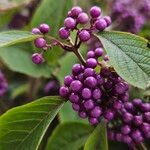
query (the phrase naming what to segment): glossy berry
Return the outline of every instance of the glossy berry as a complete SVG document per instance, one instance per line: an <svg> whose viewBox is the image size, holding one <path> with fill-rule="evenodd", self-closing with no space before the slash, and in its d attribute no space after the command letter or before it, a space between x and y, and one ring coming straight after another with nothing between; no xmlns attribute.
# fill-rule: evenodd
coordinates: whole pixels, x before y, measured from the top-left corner
<svg viewBox="0 0 150 150"><path fill-rule="evenodd" d="M71 9L71 13L72 17L76 17L82 12L82 8L78 6L76 6Z"/></svg>
<svg viewBox="0 0 150 150"><path fill-rule="evenodd" d="M105 20L104 19L100 19L96 21L95 26L97 30L102 31L107 27L107 24Z"/></svg>
<svg viewBox="0 0 150 150"><path fill-rule="evenodd" d="M96 59L92 58L89 58L89 60L88 58L86 62L87 66L87 67L91 68L95 68L97 66L97 62Z"/></svg>
<svg viewBox="0 0 150 150"><path fill-rule="evenodd" d="M102 111L100 107L96 106L95 108L91 110L91 114L90 112L91 117L98 118L99 118L102 113Z"/></svg>
<svg viewBox="0 0 150 150"><path fill-rule="evenodd" d="M122 134L126 134L125 135L130 133L131 131L131 129L129 125L126 125L122 127L121 130Z"/></svg>
<svg viewBox="0 0 150 150"><path fill-rule="evenodd" d="M79 64L75 64L74 66L73 64L72 73L75 75L79 75L77 74L81 73L81 71L82 71L84 67L83 66Z"/></svg>
<svg viewBox="0 0 150 150"><path fill-rule="evenodd" d="M74 110L75 111L79 111L80 110L80 106L77 104L73 103L72 106L72 107Z"/></svg>
<svg viewBox="0 0 150 150"><path fill-rule="evenodd" d="M97 125L99 122L100 121L96 118L91 118L90 116L89 121L89 123L92 125Z"/></svg>
<svg viewBox="0 0 150 150"><path fill-rule="evenodd" d="M50 29L49 25L48 25L44 23L39 26L40 31L44 34L48 33L50 30Z"/></svg>
<svg viewBox="0 0 150 150"><path fill-rule="evenodd" d="M32 31L33 34L41 34L41 31L37 28L33 28Z"/></svg>
<svg viewBox="0 0 150 150"><path fill-rule="evenodd" d="M62 97L66 98L67 97L69 93L69 89L66 87L61 87L59 91L59 93Z"/></svg>
<svg viewBox="0 0 150 150"><path fill-rule="evenodd" d="M104 53L102 48L96 48L95 50L95 54L97 57L101 57L103 54Z"/></svg>
<svg viewBox="0 0 150 150"><path fill-rule="evenodd" d="M80 90L81 90L82 86L82 84L79 80L75 80L71 82L73 83L70 84L70 89L75 92L76 92Z"/></svg>
<svg viewBox="0 0 150 150"><path fill-rule="evenodd" d="M65 19L64 24L67 29L74 29L76 25L76 22L73 18L69 17Z"/></svg>
<svg viewBox="0 0 150 150"><path fill-rule="evenodd" d="M87 54L87 58L94 58L95 56L95 55L94 51L89 51Z"/></svg>
<svg viewBox="0 0 150 150"><path fill-rule="evenodd" d="M46 40L42 38L37 38L34 42L35 46L38 48L42 48L46 46Z"/></svg>
<svg viewBox="0 0 150 150"><path fill-rule="evenodd" d="M89 18L87 14L83 12L79 14L77 20L78 23L82 24L86 24L89 20Z"/></svg>
<svg viewBox="0 0 150 150"><path fill-rule="evenodd" d="M64 83L66 86L70 86L70 85L73 80L72 76L69 75L64 78Z"/></svg>
<svg viewBox="0 0 150 150"><path fill-rule="evenodd" d="M79 37L80 41L85 42L89 40L91 36L90 34L87 30L83 30L79 32Z"/></svg>
<svg viewBox="0 0 150 150"><path fill-rule="evenodd" d="M93 92L93 98L96 100L100 99L102 95L102 91L101 93L100 89L95 89Z"/></svg>
<svg viewBox="0 0 150 150"><path fill-rule="evenodd" d="M84 88L82 91L82 97L85 99L90 99L92 94L90 89L88 88Z"/></svg>
<svg viewBox="0 0 150 150"><path fill-rule="evenodd" d="M110 26L112 21L111 20L110 16L105 16L103 19L106 21L107 25L107 27Z"/></svg>
<svg viewBox="0 0 150 150"><path fill-rule="evenodd" d="M101 14L101 9L99 7L95 6L94 6L90 9L90 13L91 17L96 18L100 16Z"/></svg>
<svg viewBox="0 0 150 150"><path fill-rule="evenodd" d="M90 76L91 77L87 77L84 82L85 85L91 88L92 88L96 87L97 83L97 81L94 77Z"/></svg>
<svg viewBox="0 0 150 150"><path fill-rule="evenodd" d="M70 98L69 96L69 100L73 103L78 103L79 101L79 96L74 93L71 93Z"/></svg>
<svg viewBox="0 0 150 150"><path fill-rule="evenodd" d="M43 61L44 60L42 54L36 53L35 52L32 56L32 59L33 63L37 64L41 64Z"/></svg>
<svg viewBox="0 0 150 150"><path fill-rule="evenodd" d="M89 99L88 101L85 101L84 106L86 110L90 110L94 108L94 104L93 100Z"/></svg>
<svg viewBox="0 0 150 150"><path fill-rule="evenodd" d="M68 39L68 38L70 35L70 31L68 30L64 27L62 27L61 29L60 27L59 34L60 38L64 39Z"/></svg>
<svg viewBox="0 0 150 150"><path fill-rule="evenodd" d="M94 76L95 72L94 73L94 69L90 68L86 68L84 71L84 77Z"/></svg>
<svg viewBox="0 0 150 150"><path fill-rule="evenodd" d="M84 118L88 117L87 116L86 112L82 111L80 113L79 111L79 116L84 119Z"/></svg>

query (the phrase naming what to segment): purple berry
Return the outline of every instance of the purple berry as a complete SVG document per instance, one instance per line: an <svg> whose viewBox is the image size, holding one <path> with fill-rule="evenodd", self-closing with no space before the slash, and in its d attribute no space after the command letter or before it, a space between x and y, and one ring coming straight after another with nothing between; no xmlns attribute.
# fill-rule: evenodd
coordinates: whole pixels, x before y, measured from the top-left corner
<svg viewBox="0 0 150 150"><path fill-rule="evenodd" d="M95 54L97 57L101 57L103 54L103 49L101 48L96 48L95 50Z"/></svg>
<svg viewBox="0 0 150 150"><path fill-rule="evenodd" d="M132 143L132 138L128 135L124 135L122 139L123 142L128 144Z"/></svg>
<svg viewBox="0 0 150 150"><path fill-rule="evenodd" d="M131 102L128 102L124 103L124 108L130 111L133 111L134 109L133 104Z"/></svg>
<svg viewBox="0 0 150 150"><path fill-rule="evenodd" d="M77 92L81 90L82 88L82 84L79 80L75 80L71 82L73 83L70 84L70 88L73 92Z"/></svg>
<svg viewBox="0 0 150 150"><path fill-rule="evenodd" d="M150 112L150 103L143 103L142 105L141 103L141 108L143 112Z"/></svg>
<svg viewBox="0 0 150 150"><path fill-rule="evenodd" d="M67 97L69 93L69 89L66 87L62 86L59 91L60 96L61 96L65 98Z"/></svg>
<svg viewBox="0 0 150 150"><path fill-rule="evenodd" d="M87 116L86 112L82 111L80 113L79 111L79 116L84 119L84 118L88 117Z"/></svg>
<svg viewBox="0 0 150 150"><path fill-rule="evenodd" d="M95 55L94 51L89 51L87 54L87 58L94 58L95 56Z"/></svg>
<svg viewBox="0 0 150 150"><path fill-rule="evenodd" d="M80 80L82 83L84 79L84 74L82 73L81 73L77 76L78 80Z"/></svg>
<svg viewBox="0 0 150 150"><path fill-rule="evenodd" d="M113 105L113 108L118 110L122 108L122 102L120 101L115 101Z"/></svg>
<svg viewBox="0 0 150 150"><path fill-rule="evenodd" d="M126 89L125 85L122 83L118 83L117 85L116 83L115 90L118 94L121 94L125 93Z"/></svg>
<svg viewBox="0 0 150 150"><path fill-rule="evenodd" d="M116 140L120 142L123 140L123 137L121 133L117 133L115 136Z"/></svg>
<svg viewBox="0 0 150 150"><path fill-rule="evenodd" d="M103 59L105 60L103 61L109 61L109 56L108 55L104 55Z"/></svg>
<svg viewBox="0 0 150 150"><path fill-rule="evenodd" d="M133 119L133 123L137 126L141 125L143 122L143 120L142 116L134 116Z"/></svg>
<svg viewBox="0 0 150 150"><path fill-rule="evenodd" d="M79 32L79 37L80 41L85 42L89 40L91 36L90 34L87 30L83 30Z"/></svg>
<svg viewBox="0 0 150 150"><path fill-rule="evenodd" d="M37 28L33 28L32 31L33 34L41 34L40 30Z"/></svg>
<svg viewBox="0 0 150 150"><path fill-rule="evenodd" d="M79 111L80 110L80 106L79 105L74 103L73 105L72 103L72 107L75 111Z"/></svg>
<svg viewBox="0 0 150 150"><path fill-rule="evenodd" d="M88 99L92 97L91 96L92 94L90 89L86 88L85 87L82 91L82 96L84 99Z"/></svg>
<svg viewBox="0 0 150 150"><path fill-rule="evenodd" d="M37 64L41 64L43 61L44 60L42 54L36 53L35 52L32 56L32 59L33 63Z"/></svg>
<svg viewBox="0 0 150 150"><path fill-rule="evenodd" d="M83 12L79 14L77 18L77 22L81 24L86 24L89 20L89 18L87 14Z"/></svg>
<svg viewBox="0 0 150 150"><path fill-rule="evenodd" d="M69 100L73 103L78 103L79 101L79 96L74 93L71 93L70 98L69 96Z"/></svg>
<svg viewBox="0 0 150 150"><path fill-rule="evenodd" d="M79 64L75 64L74 66L73 64L72 71L73 75L77 75L83 71L84 67L83 66Z"/></svg>
<svg viewBox="0 0 150 150"><path fill-rule="evenodd" d="M142 102L142 100L140 99L135 99L132 101L133 105L137 107L137 106L141 106Z"/></svg>
<svg viewBox="0 0 150 150"><path fill-rule="evenodd" d="M91 117L98 118L99 118L102 113L102 111L100 107L98 106L97 106L93 109L92 110L90 113Z"/></svg>
<svg viewBox="0 0 150 150"><path fill-rule="evenodd" d="M142 130L144 134L148 132L150 132L150 124L146 123L142 123L141 127L140 125L141 132Z"/></svg>
<svg viewBox="0 0 150 150"><path fill-rule="evenodd" d="M89 123L92 125L97 125L99 122L97 118L91 118L90 116L89 121Z"/></svg>
<svg viewBox="0 0 150 150"><path fill-rule="evenodd" d="M95 89L93 92L93 98L96 100L100 99L102 95L102 91L101 93L100 89Z"/></svg>
<svg viewBox="0 0 150 150"><path fill-rule="evenodd" d="M131 129L129 125L124 125L121 129L122 134L126 134L125 135L130 133L131 131Z"/></svg>
<svg viewBox="0 0 150 150"><path fill-rule="evenodd" d="M84 82L85 85L91 88L93 88L97 85L97 81L94 77L90 76L92 77L87 77Z"/></svg>
<svg viewBox="0 0 150 150"><path fill-rule="evenodd" d="M61 27L63 28L60 28L59 33L60 38L64 39L68 39L68 38L70 35L69 29L68 31L65 27Z"/></svg>
<svg viewBox="0 0 150 150"><path fill-rule="evenodd" d="M73 18L69 17L65 19L64 24L67 29L74 29L76 25L76 22Z"/></svg>
<svg viewBox="0 0 150 150"><path fill-rule="evenodd" d="M94 108L94 105L93 100L89 99L91 100L85 101L84 106L86 110L90 110Z"/></svg>
<svg viewBox="0 0 150 150"><path fill-rule="evenodd" d="M95 72L94 71L92 68L86 68L84 71L84 76L86 77L93 76Z"/></svg>
<svg viewBox="0 0 150 150"><path fill-rule="evenodd" d="M34 42L35 46L38 48L42 48L46 46L46 40L42 38L37 38Z"/></svg>
<svg viewBox="0 0 150 150"><path fill-rule="evenodd" d="M40 31L44 34L48 33L50 30L50 29L49 25L43 23L43 25L42 23L39 27Z"/></svg>
<svg viewBox="0 0 150 150"><path fill-rule="evenodd" d="M76 6L71 9L71 13L72 17L77 17L81 12L82 14L82 10L81 7L77 6Z"/></svg>
<svg viewBox="0 0 150 150"><path fill-rule="evenodd" d="M100 16L101 14L101 9L99 7L95 6L94 6L90 9L90 13L91 17L96 18Z"/></svg>
<svg viewBox="0 0 150 150"><path fill-rule="evenodd" d="M137 140L140 136L141 138L141 132L138 130L136 130L131 133L131 137L135 140Z"/></svg>
<svg viewBox="0 0 150 150"><path fill-rule="evenodd" d="M105 16L103 19L106 21L107 25L107 27L111 25L111 21L112 22L110 17L109 16Z"/></svg>
<svg viewBox="0 0 150 150"><path fill-rule="evenodd" d="M87 66L87 67L91 68L95 68L97 66L97 62L96 59L92 58L89 58L89 60L88 58L86 62Z"/></svg>
<svg viewBox="0 0 150 150"><path fill-rule="evenodd" d="M148 122L149 124L150 122L150 112L145 112L143 115L144 120Z"/></svg>
<svg viewBox="0 0 150 150"><path fill-rule="evenodd" d="M105 81L104 82L104 78L100 75L98 75L97 78L97 83L99 86L103 85Z"/></svg>
<svg viewBox="0 0 150 150"><path fill-rule="evenodd" d="M129 113L125 113L124 115L123 113L123 118L124 122L129 123L133 120L133 115Z"/></svg>
<svg viewBox="0 0 150 150"><path fill-rule="evenodd" d="M104 115L105 119L107 119L109 121L113 119L114 117L114 112L110 110L107 110Z"/></svg>
<svg viewBox="0 0 150 150"><path fill-rule="evenodd" d="M107 27L107 24L105 20L104 19L100 19L96 21L95 26L97 30L102 31Z"/></svg>
<svg viewBox="0 0 150 150"><path fill-rule="evenodd" d="M70 85L73 80L72 76L69 75L64 78L64 83L66 86L70 86Z"/></svg>

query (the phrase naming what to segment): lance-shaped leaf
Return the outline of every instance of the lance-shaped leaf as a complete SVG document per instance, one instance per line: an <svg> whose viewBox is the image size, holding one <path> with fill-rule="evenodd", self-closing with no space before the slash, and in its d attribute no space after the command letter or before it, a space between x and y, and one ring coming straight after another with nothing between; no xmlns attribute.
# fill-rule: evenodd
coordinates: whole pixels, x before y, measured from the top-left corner
<svg viewBox="0 0 150 150"><path fill-rule="evenodd" d="M108 150L108 146L107 135L106 124L103 120L96 128L93 132L89 137L84 147L84 150Z"/></svg>
<svg viewBox="0 0 150 150"><path fill-rule="evenodd" d="M110 58L110 63L121 77L128 82L133 85L140 88L145 89L147 86L150 80L150 48L148 48L147 43L148 45L148 41L143 38L140 37L129 33L113 31L114 32L106 32L99 33L98 37L101 41L107 53Z"/></svg>
<svg viewBox="0 0 150 150"><path fill-rule="evenodd" d="M64 100L59 97L45 97L31 103L18 107L14 108L10 110L0 117L0 150L37 150L40 143L48 127L64 103Z"/></svg>
<svg viewBox="0 0 150 150"><path fill-rule="evenodd" d="M4 32L0 32L0 47L3 47L13 45L19 43L21 43L31 41L35 39L41 35L35 35L30 32L24 31L6 31Z"/></svg>
<svg viewBox="0 0 150 150"><path fill-rule="evenodd" d="M88 125L82 123L68 122L66 123L60 124L54 131L51 137L49 138L48 143L46 147L46 150L60 150L58 149L65 150L77 150L83 146L84 146L85 143L89 135L93 130L93 128Z"/></svg>

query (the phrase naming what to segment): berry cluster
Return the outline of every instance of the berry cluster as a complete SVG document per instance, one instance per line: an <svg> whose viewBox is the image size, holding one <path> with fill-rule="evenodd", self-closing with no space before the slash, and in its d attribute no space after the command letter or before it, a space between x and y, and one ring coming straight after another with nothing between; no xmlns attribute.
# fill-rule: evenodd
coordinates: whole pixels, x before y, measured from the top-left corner
<svg viewBox="0 0 150 150"><path fill-rule="evenodd" d="M138 0L140 1L134 0L121 1L119 0L113 0L112 7L112 14L111 16L113 21L116 21L118 25L117 24L117 29L119 28L120 30L134 33L138 33L145 23L149 21L150 17L150 5L149 0Z"/></svg>
<svg viewBox="0 0 150 150"><path fill-rule="evenodd" d="M133 148L136 145L144 141L144 139L149 139L150 137L150 105L149 103L145 103L140 99L135 99L131 102L127 102L123 105L122 109L117 112L116 113L113 121L109 123L108 128L108 136L110 140L113 140L126 143L131 147Z"/></svg>
<svg viewBox="0 0 150 150"><path fill-rule="evenodd" d="M40 28L33 28L32 31L33 34L47 34L50 30L50 29L49 25L45 24L42 24L38 27ZM45 49L47 49L47 43L45 39L41 37L39 38L38 38L34 41L34 45L38 48ZM32 56L32 61L36 64L41 64L42 63L44 59L42 53L34 53Z"/></svg>
<svg viewBox="0 0 150 150"><path fill-rule="evenodd" d="M4 95L7 90L8 86L8 84L3 73L0 71L0 97Z"/></svg>
<svg viewBox="0 0 150 150"><path fill-rule="evenodd" d="M113 71L109 70L109 68L101 68L101 69L100 73L96 73L94 69L97 65L98 64L97 59L103 55L103 52L101 48L94 49L96 50L94 51L89 51L87 55L86 65L84 66L79 64L75 64L72 69L72 75L69 75L65 77L64 82L65 86L60 87L60 95L65 98L70 100L72 104L73 109L78 112L79 116L82 118L88 118L89 121L91 125L97 125L100 121L102 117L109 121L113 119L114 118L115 110L117 109L121 109L122 103L128 101L129 97L128 92L128 85Z"/></svg>
<svg viewBox="0 0 150 150"><path fill-rule="evenodd" d="M101 9L99 7L95 6L90 9L90 18L87 13L83 12L83 11L80 7L76 6L75 6L68 12L68 16L67 17L64 21L64 27L63 27L59 30L59 34L60 38L64 39L68 39L70 35L70 32L74 30L77 30L77 33L79 38L81 42L85 42L89 40L91 38L91 34L97 30L98 31L103 31L106 27L110 26L111 22L111 18L108 16L100 17L101 15ZM90 26L89 28L85 27L81 29L78 28L78 25L87 25L90 24Z"/></svg>

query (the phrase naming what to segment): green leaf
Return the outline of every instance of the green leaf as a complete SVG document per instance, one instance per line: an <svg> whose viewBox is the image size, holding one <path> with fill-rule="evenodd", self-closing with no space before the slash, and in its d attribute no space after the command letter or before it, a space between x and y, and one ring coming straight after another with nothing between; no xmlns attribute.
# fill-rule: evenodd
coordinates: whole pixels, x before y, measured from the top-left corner
<svg viewBox="0 0 150 150"><path fill-rule="evenodd" d="M69 102L65 103L64 107L60 110L59 114L59 118L61 123L66 122L70 122L71 121L76 122L80 122L87 123L88 125L88 121L85 119L81 119L78 115L78 113L74 111L72 107L70 102L68 101Z"/></svg>
<svg viewBox="0 0 150 150"><path fill-rule="evenodd" d="M0 56L4 62L11 70L22 73L35 77L50 77L52 70L48 65L44 63L39 65L34 64L31 59L31 55L33 55L27 51L24 50L19 47L12 46L14 47L1 48L0 51ZM31 47L27 45L26 45L30 50Z"/></svg>
<svg viewBox="0 0 150 150"><path fill-rule="evenodd" d="M24 31L4 31L6 32L1 32L0 35L0 47L3 47L13 45L19 43L31 41L35 39L41 35L34 35L30 32Z"/></svg>
<svg viewBox="0 0 150 150"><path fill-rule="evenodd" d="M31 103L18 107L14 108L10 110L0 117L0 150L37 150L40 143L48 127L62 106L63 106L64 102L60 97L45 97Z"/></svg>
<svg viewBox="0 0 150 150"><path fill-rule="evenodd" d="M144 89L147 87L148 83L150 80L150 50L147 46L148 41L138 36L128 33L119 32L115 31L111 32L106 31L99 34L99 36L98 36L102 43L107 53L110 58L110 62L118 74L125 80L131 84L137 87Z"/></svg>
<svg viewBox="0 0 150 150"><path fill-rule="evenodd" d="M107 134L106 128L106 124L103 120L96 128L93 132L89 137L85 145L84 150L108 150Z"/></svg>
<svg viewBox="0 0 150 150"><path fill-rule="evenodd" d="M83 146L87 139L90 133L92 132L93 128L88 125L80 123L68 122L69 123L65 123L58 125L58 126L53 132L51 136L48 141L48 143L46 149L47 150L60 150L58 149L65 150L77 150L81 147Z"/></svg>

